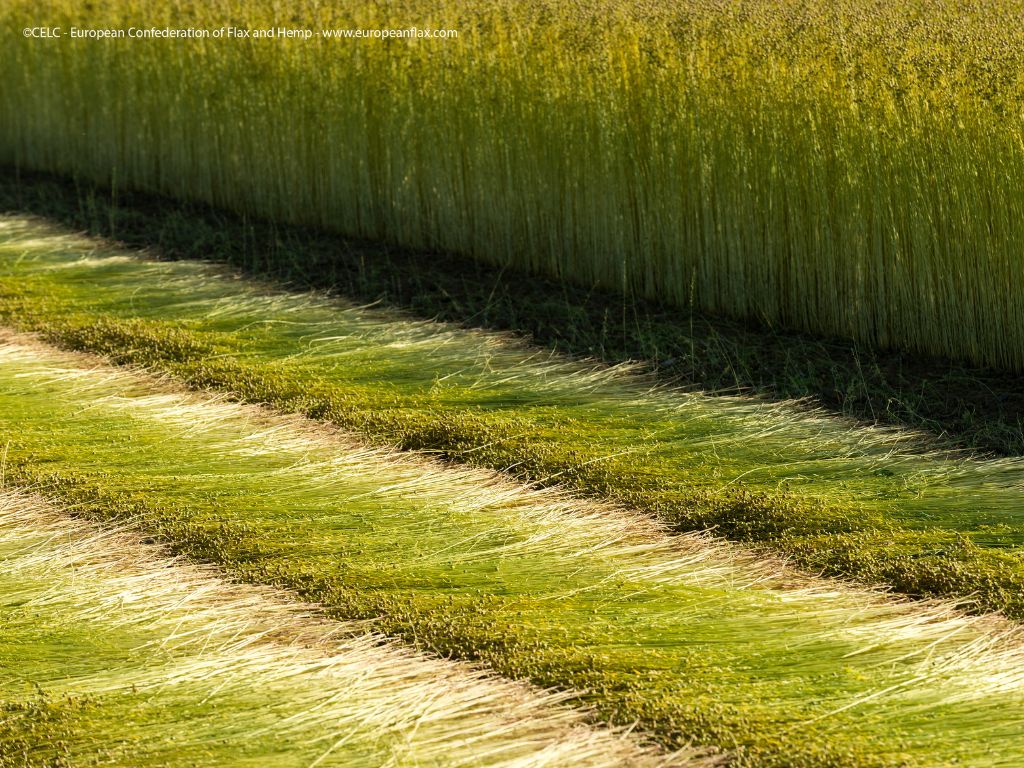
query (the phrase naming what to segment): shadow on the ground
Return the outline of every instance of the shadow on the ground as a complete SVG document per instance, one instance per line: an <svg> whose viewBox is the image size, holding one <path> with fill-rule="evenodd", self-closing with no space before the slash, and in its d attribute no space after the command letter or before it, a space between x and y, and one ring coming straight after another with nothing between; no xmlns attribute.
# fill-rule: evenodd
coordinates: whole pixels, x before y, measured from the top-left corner
<svg viewBox="0 0 1024 768"><path fill-rule="evenodd" d="M146 247L165 258L214 260L300 288L326 288L362 303L379 302L429 318L526 334L536 343L575 356L599 358L609 362L641 360L663 380L716 393L755 393L776 398L812 398L825 408L865 421L908 426L925 430L959 447L1008 455L1024 454L1024 387L1020 376L886 351L866 350L844 340L822 339L750 325L598 289L589 289L499 268L451 254L417 251L266 222L197 204L184 203L149 194L117 192L53 176L0 169L0 211L40 214L80 231L112 238L134 248Z"/></svg>

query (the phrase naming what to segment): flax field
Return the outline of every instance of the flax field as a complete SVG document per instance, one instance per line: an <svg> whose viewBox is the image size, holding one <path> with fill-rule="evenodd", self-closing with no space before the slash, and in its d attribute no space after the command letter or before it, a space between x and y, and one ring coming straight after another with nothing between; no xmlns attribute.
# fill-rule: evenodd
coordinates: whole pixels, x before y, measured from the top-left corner
<svg viewBox="0 0 1024 768"><path fill-rule="evenodd" d="M0 513L0 768L314 768L1013 768L1024 765L1024 305L1022 273L1024 5L921 0L898 6L870 0L506 0L241 2L8 0L0 15Z"/></svg>

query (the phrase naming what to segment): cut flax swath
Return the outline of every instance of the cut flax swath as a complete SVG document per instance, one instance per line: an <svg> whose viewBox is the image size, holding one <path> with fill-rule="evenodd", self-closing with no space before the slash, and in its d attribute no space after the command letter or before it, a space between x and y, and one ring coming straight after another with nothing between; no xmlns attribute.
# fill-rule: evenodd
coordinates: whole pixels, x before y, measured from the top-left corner
<svg viewBox="0 0 1024 768"><path fill-rule="evenodd" d="M12 483L33 484L84 515L126 520L164 537L182 552L220 563L237 578L293 587L340 618L372 620L377 631L406 639L441 654L482 661L503 674L570 691L612 723L637 724L666 747L693 741L732 753L735 766L775 766L1012 766L1024 760L1024 661L1019 628L999 617L966 617L948 603L906 603L860 588L802 575L783 563L696 535L677 537L646 517L549 491L528 490L488 471L445 466L425 458L367 448L346 435L295 417L274 416L259 408L180 391L146 376L97 365L93 358L62 353L13 336L0 350L0 420L11 443L6 474Z"/></svg>
<svg viewBox="0 0 1024 768"><path fill-rule="evenodd" d="M576 765L597 768L709 768L718 762L689 752L670 755L642 745L636 737L586 724L584 714L562 706L568 696L502 680L465 665L424 656L369 633L367 625L317 619L317 609L272 589L231 584L216 569L187 563L125 529L103 528L67 517L39 497L7 489L0 493L0 600L5 617L0 633L0 655L7 659L0 675L0 765L224 766L425 766L534 768Z"/></svg>
<svg viewBox="0 0 1024 768"><path fill-rule="evenodd" d="M1020 459L988 460L934 450L916 433L858 425L795 403L656 388L624 367L610 368L542 353L506 336L415 320L310 293L288 293L205 264L154 261L96 239L73 236L36 218L0 217L0 319L63 346L105 354L111 361L165 372L197 389L211 389L340 425L375 443L437 452L452 460L509 472L534 484L558 484L600 500L610 499L650 513L679 530L714 530L723 537L767 544L811 570L887 585L913 595L971 598L979 610L999 610L1024 619L1024 566L1006 548L1024 543L1024 463Z"/></svg>
<svg viewBox="0 0 1024 768"><path fill-rule="evenodd" d="M1020 289L1024 163L1020 109L1023 38L1020 0L972 4L943 0L889 4L868 0L809 5L802 0L517 2L509 0L314 1L284 12L275 0L211 3L111 1L85 8L70 0L7 0L0 21L12 36L0 55L0 161L215 203L237 210L420 247L449 249L574 280L786 326L1019 370L1024 366L1024 293ZM162 28L454 29L459 36L443 39L244 40L30 39L20 30L37 27Z"/></svg>

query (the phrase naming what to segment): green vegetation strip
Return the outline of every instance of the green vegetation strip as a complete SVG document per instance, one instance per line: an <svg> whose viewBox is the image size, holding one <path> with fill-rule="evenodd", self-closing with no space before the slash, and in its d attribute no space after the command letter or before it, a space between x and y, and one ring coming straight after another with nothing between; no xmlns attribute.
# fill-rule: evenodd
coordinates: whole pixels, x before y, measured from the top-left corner
<svg viewBox="0 0 1024 768"><path fill-rule="evenodd" d="M228 584L212 569L187 564L130 534L67 519L39 498L7 490L0 495L0 766L7 768L54 768L72 766L282 766L525 768L576 765L600 768L708 765L691 754L662 755L627 737L585 725L580 714L558 704L562 697L484 675L464 665L424 657L367 633L367 626L319 620L270 589Z"/></svg>
<svg viewBox="0 0 1024 768"><path fill-rule="evenodd" d="M83 516L132 522L191 558L216 562L240 579L292 588L344 620L374 620L376 629L446 656L484 662L505 675L571 691L613 724L638 724L668 748L695 742L735 752L734 765L783 768L1016 765L1024 759L1024 669L1018 629L1002 618L961 616L947 606L897 602L876 594L813 579L699 536L672 537L646 517L521 487L484 470L448 467L419 457L370 449L314 423L171 388L143 375L97 365L92 358L59 352L13 337L0 348L0 423L4 425L5 482L42 490Z"/></svg>
<svg viewBox="0 0 1024 768"><path fill-rule="evenodd" d="M512 472L537 484L560 484L590 496L611 499L653 514L677 529L710 530L733 539L767 543L807 568L893 586L909 595L970 597L978 607L1024 618L1024 521L1024 464L1015 459L981 460L925 452L911 434L861 427L793 405L656 389L622 371L578 364L542 355L504 337L405 319L308 294L286 294L208 266L143 260L94 240L66 236L37 220L6 216L0 227L0 319L21 329L38 332L54 343L171 374L194 387L224 390L235 397L330 421L378 443L431 451L475 465Z"/></svg>
<svg viewBox="0 0 1024 768"><path fill-rule="evenodd" d="M283 281L294 287L331 290L354 301L410 310L420 317L520 333L554 351L616 363L638 360L662 381L723 395L756 393L780 399L812 398L828 409L873 424L883 422L924 429L961 448L1011 455L1024 455L1024 394L1019 375L876 349L838 339L825 339L743 324L691 308L687 310L616 291L580 286L528 274L525 270L489 264L452 253L401 248L386 243L349 238L306 227L289 226L205 205L90 183L81 179L0 168L0 210L36 214L89 234L110 237L133 248L155 249L162 258L215 260L244 270L247 274Z"/></svg>
<svg viewBox="0 0 1024 768"><path fill-rule="evenodd" d="M296 9L271 0L245 2L5 0L0 17L8 39L0 52L0 162L72 174L376 239L440 248L573 280L883 346L954 356L1015 371L1024 370L1024 294L1017 287L1024 232L1024 154L1019 106L1024 89L1022 0L836 0L825 4L796 0L457 0L308 0ZM72 37L72 29L124 30L198 27L210 34L197 38ZM319 32L405 30L452 30L444 38L328 38ZM64 37L38 40L21 31L58 26ZM313 39L282 39L281 28L310 30Z"/></svg>

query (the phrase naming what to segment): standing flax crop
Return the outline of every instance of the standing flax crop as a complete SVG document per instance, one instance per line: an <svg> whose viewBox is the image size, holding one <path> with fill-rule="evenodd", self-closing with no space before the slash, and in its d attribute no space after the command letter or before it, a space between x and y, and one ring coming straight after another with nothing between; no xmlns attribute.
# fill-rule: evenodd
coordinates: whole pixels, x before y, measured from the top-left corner
<svg viewBox="0 0 1024 768"><path fill-rule="evenodd" d="M305 2L300 9L267 0L196 4L175 0L147 7L123 0L91 4L13 0L0 15L13 38L0 54L0 162L74 174L419 247L441 248L672 302L888 346L942 354L1016 370L1024 368L1024 292L1019 290L1024 165L1019 104L1023 40L1020 0L920 0L892 7L878 0L847 0L809 5L799 0L498 1ZM26 40L19 30L37 25L117 28L142 27L365 29L452 29L458 37L375 39Z"/></svg>

